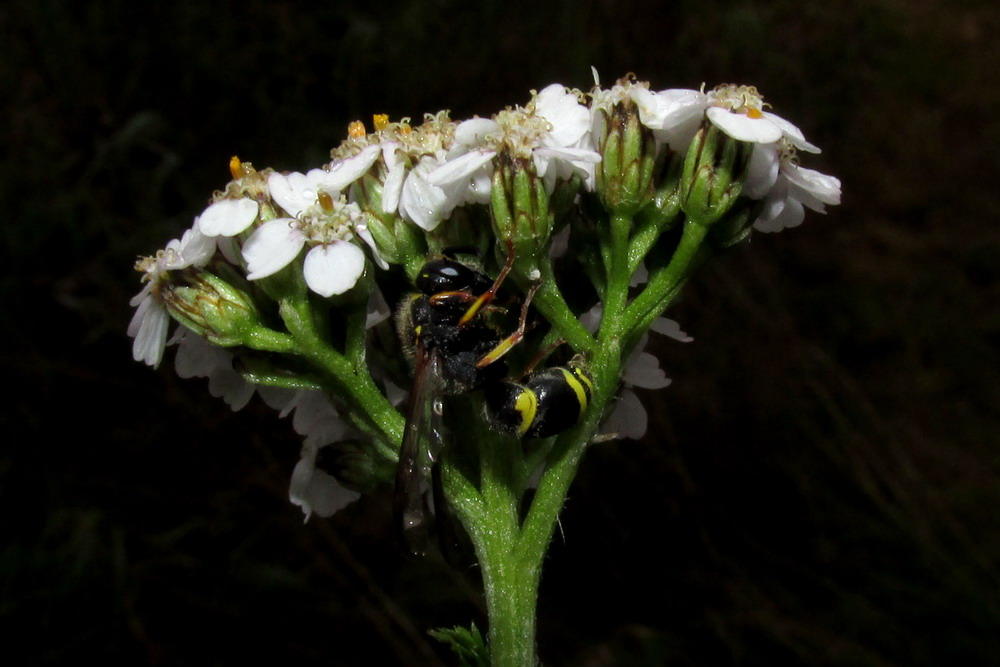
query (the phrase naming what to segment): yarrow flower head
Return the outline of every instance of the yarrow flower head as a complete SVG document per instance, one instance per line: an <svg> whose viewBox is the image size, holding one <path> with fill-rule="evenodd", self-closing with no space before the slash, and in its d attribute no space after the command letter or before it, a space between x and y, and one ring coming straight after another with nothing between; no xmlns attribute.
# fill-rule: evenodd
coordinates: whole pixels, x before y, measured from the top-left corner
<svg viewBox="0 0 1000 667"><path fill-rule="evenodd" d="M128 328L128 335L133 338L133 358L155 367L160 363L167 339L169 319L161 291L170 278L171 273L190 267L201 267L206 265L212 257L216 248L215 240L200 233L197 218L194 227L183 234L181 238L172 240L155 255L141 258L136 262L135 269L143 274L142 281L147 284L129 303L137 308Z"/></svg>
<svg viewBox="0 0 1000 667"><path fill-rule="evenodd" d="M604 133L604 118L609 115L614 107L629 101L636 105L641 122L652 131L658 141L676 151L684 151L701 124L707 102L707 96L700 91L687 89L669 89L655 92L650 90L648 82L637 81L631 76L624 77L609 89L601 89L597 69L593 70L595 86L591 93L595 142L599 145Z"/></svg>
<svg viewBox="0 0 1000 667"><path fill-rule="evenodd" d="M560 84L552 84L534 95L526 107L507 108L490 119L475 118L460 124L456 131L456 141L469 148L468 152L450 161L433 172L427 180L437 186L466 181L482 170L488 175L494 156L504 151L515 158L533 161L536 172L545 182L547 191L551 192L558 178L566 178L576 172L587 180L601 157L593 148L590 139L590 112L580 101L581 93L570 90Z"/></svg>
<svg viewBox="0 0 1000 667"><path fill-rule="evenodd" d="M825 213L825 205L839 205L841 196L841 183L838 178L799 166L795 146L788 139L783 139L778 150L768 156L777 172L763 202L763 207L753 226L759 231L774 232L800 225L804 217L804 207L820 213Z"/></svg>
<svg viewBox="0 0 1000 667"><path fill-rule="evenodd" d="M773 144L786 137L798 150L816 153L821 151L805 139L800 129L780 116L764 110L765 104L763 97L754 86L724 84L717 87L707 95L706 118L728 135L737 140L759 144Z"/></svg>
<svg viewBox="0 0 1000 667"><path fill-rule="evenodd" d="M299 174L273 174L269 180L275 201L284 209L295 216L269 220L256 229L243 246L243 257L247 263L247 279L255 280L271 276L287 266L297 257L306 245L312 246L304 258L303 273L306 283L312 291L326 297L345 292L354 286L365 270L365 253L351 241L364 225L364 218L357 204L347 202L343 195L336 199L326 191L314 189L315 177Z"/></svg>

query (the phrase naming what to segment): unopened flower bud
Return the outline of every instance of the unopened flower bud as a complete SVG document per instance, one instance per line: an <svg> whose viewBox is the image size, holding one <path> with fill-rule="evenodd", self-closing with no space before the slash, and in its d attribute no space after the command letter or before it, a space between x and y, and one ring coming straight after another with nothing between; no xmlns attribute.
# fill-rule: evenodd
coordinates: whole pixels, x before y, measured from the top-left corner
<svg viewBox="0 0 1000 667"><path fill-rule="evenodd" d="M706 227L711 225L727 213L740 195L753 144L735 140L727 135L714 125L706 124L698 131L688 150L685 160L681 183L681 207L690 222Z"/></svg>
<svg viewBox="0 0 1000 667"><path fill-rule="evenodd" d="M317 454L316 467L334 477L349 489L360 492L371 491L393 478L395 464L379 456L372 444L357 440L345 440L322 447Z"/></svg>
<svg viewBox="0 0 1000 667"><path fill-rule="evenodd" d="M511 243L517 258L517 266L524 274L529 274L536 258L545 252L552 229L553 221L549 206L549 198L542 180L538 175L531 159L512 156L509 152L503 151L495 159L491 196L494 230L498 239Z"/></svg>
<svg viewBox="0 0 1000 667"><path fill-rule="evenodd" d="M652 131L642 124L637 106L631 98L624 98L613 106L609 112L601 112L605 125L604 139L599 151L603 159L596 167L596 189L606 210L612 213L632 215L646 204L652 196L652 182L656 157L656 143Z"/></svg>
<svg viewBox="0 0 1000 667"><path fill-rule="evenodd" d="M681 179L684 162L684 156L678 153L670 152L658 160L657 172L653 180L653 193L651 198L641 210L637 216L640 223L653 225L661 231L669 229L676 220L681 207Z"/></svg>
<svg viewBox="0 0 1000 667"><path fill-rule="evenodd" d="M352 196L365 215L365 224L372 237L381 257L391 264L400 264L400 251L398 240L397 227L402 227L406 224L394 213L387 213L383 211L382 202L383 184L377 174L368 172L355 183L352 188Z"/></svg>
<svg viewBox="0 0 1000 667"><path fill-rule="evenodd" d="M709 234L711 241L719 251L733 247L749 237L753 230L753 223L761 204L744 197L721 219L712 226Z"/></svg>
<svg viewBox="0 0 1000 667"><path fill-rule="evenodd" d="M170 315L199 335L220 346L232 346L242 344L253 330L260 325L259 315L251 299L247 294L211 273L203 270L188 270L183 273L183 282L170 282L161 287L161 296Z"/></svg>

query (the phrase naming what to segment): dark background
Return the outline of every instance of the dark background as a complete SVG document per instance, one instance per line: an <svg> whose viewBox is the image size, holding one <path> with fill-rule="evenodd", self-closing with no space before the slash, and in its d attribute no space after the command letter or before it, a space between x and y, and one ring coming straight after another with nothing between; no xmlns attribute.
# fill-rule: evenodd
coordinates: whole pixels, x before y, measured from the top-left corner
<svg viewBox="0 0 1000 667"><path fill-rule="evenodd" d="M432 664L441 653L425 629L483 619L473 573L457 574L435 560L407 561L392 542L386 492L309 525L285 496L300 444L290 426L257 401L238 415L208 394L205 381L177 379L168 360L157 372L133 362L125 332L138 282L131 264L186 229L214 189L224 186L231 154L265 167L305 170L322 162L353 119L384 111L394 118L449 108L455 118L489 114L554 81L587 89L594 64L608 83L630 70L659 88L752 82L825 153L805 164L843 179L844 204L781 235L762 235L705 268L672 311L696 343L659 342L662 365L675 384L645 399L654 421L646 440L595 445L583 464L546 565L539 616L540 656L549 665L923 665L995 663L1000 655L1000 453L998 449L1000 245L997 185L999 9L989 0L558 2L205 3L59 2L15 0L0 7L2 138L2 369L8 384L0 459L0 659L9 664L69 664L96 657L108 664Z"/></svg>

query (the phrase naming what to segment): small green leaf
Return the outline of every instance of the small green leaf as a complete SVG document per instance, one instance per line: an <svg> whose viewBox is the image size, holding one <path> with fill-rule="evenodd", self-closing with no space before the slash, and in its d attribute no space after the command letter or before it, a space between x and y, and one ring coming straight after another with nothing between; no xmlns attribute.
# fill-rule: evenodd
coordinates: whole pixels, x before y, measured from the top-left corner
<svg viewBox="0 0 1000 667"><path fill-rule="evenodd" d="M448 644L459 658L460 667L490 667L490 654L483 637L474 622L469 629L457 626L453 628L441 628L428 631L431 636L441 642Z"/></svg>

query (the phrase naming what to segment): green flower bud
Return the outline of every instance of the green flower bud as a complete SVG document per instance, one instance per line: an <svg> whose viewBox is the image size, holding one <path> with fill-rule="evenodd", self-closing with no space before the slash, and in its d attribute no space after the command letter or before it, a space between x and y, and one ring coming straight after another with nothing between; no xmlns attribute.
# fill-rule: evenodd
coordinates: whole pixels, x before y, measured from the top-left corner
<svg viewBox="0 0 1000 667"><path fill-rule="evenodd" d="M748 238L753 231L753 222L758 215L763 202L751 200L745 197L741 197L725 216L713 225L709 233L710 240L718 250L725 250L738 244Z"/></svg>
<svg viewBox="0 0 1000 667"><path fill-rule="evenodd" d="M681 207L690 222L706 227L710 226L726 214L740 195L753 145L733 139L712 124L701 127L690 145L685 160L681 183Z"/></svg>
<svg viewBox="0 0 1000 667"><path fill-rule="evenodd" d="M656 160L656 143L652 132L641 123L637 106L631 99L627 98L613 105L609 116L602 112L605 127L604 138L600 150L602 161L596 166L596 189L603 205L611 214L633 215L649 201L653 194L653 177Z"/></svg>
<svg viewBox="0 0 1000 667"><path fill-rule="evenodd" d="M638 214L637 219L641 226L649 225L661 231L671 228L681 210L681 179L685 157L673 151L668 154L660 157L657 164L657 174L654 178L652 196Z"/></svg>
<svg viewBox="0 0 1000 667"><path fill-rule="evenodd" d="M189 269L183 272L183 283L171 282L161 287L161 296L165 306L172 317L208 340L220 346L235 346L243 343L252 331L260 326L259 314L249 295L209 272Z"/></svg>
<svg viewBox="0 0 1000 667"><path fill-rule="evenodd" d="M346 440L322 447L317 454L316 467L331 475L351 490L362 492L373 491L379 486L392 480L395 473L395 462L388 461L379 455L371 444L358 440Z"/></svg>
<svg viewBox="0 0 1000 667"><path fill-rule="evenodd" d="M364 214L366 228L371 235L383 259L390 264L399 264L402 260L402 251L397 240L396 226L405 224L395 213L385 213L382 209L382 193L383 184L377 176L370 171L352 185L351 192L353 198Z"/></svg>
<svg viewBox="0 0 1000 667"><path fill-rule="evenodd" d="M499 240L511 243L516 257L515 269L528 277L537 270L537 259L546 252L553 225L553 216L549 209L549 198L542 180L537 174L532 159L515 157L505 150L496 155L491 194L492 219L494 230Z"/></svg>

